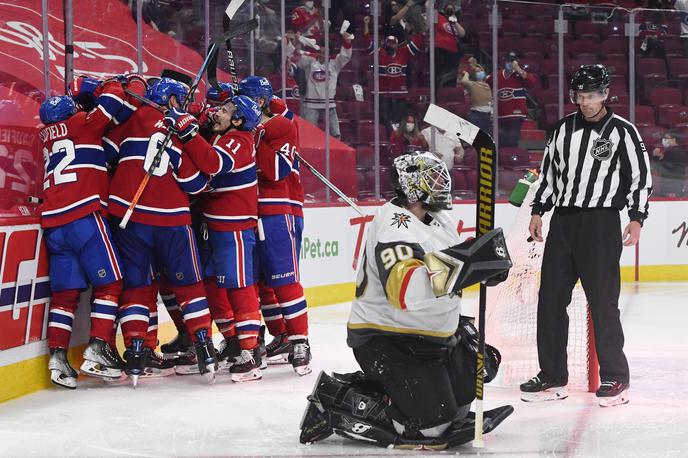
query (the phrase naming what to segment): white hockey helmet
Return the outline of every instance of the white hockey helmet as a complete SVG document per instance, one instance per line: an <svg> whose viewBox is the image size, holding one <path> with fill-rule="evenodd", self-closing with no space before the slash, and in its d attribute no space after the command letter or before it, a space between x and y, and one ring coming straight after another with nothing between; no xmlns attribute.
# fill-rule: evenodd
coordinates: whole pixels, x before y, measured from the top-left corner
<svg viewBox="0 0 688 458"><path fill-rule="evenodd" d="M400 155L394 159L391 175L392 186L399 197L409 203L422 202L428 211L450 210L452 205L451 192L451 179L446 164L435 154L425 151L415 151Z"/></svg>

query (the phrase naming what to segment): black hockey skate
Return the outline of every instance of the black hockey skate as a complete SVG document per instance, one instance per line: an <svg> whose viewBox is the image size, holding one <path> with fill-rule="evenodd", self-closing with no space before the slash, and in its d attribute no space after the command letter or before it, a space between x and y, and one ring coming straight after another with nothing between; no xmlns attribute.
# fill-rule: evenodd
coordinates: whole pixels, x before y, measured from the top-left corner
<svg viewBox="0 0 688 458"><path fill-rule="evenodd" d="M628 396L629 383L624 383L616 381L603 381L596 392L598 403L601 407L608 407L625 404L630 400Z"/></svg>
<svg viewBox="0 0 688 458"><path fill-rule="evenodd" d="M134 338L131 342L131 346L127 348L124 354L125 364L125 372L129 378L131 378L133 387L136 388L138 384L138 379L144 372L147 360L150 355L150 349L144 347L144 339L138 338Z"/></svg>
<svg viewBox="0 0 688 458"><path fill-rule="evenodd" d="M310 347L307 339L298 339L292 341L293 351L289 356L289 362L291 363L294 370L297 374L301 376L309 374L312 370L310 367L311 356Z"/></svg>
<svg viewBox="0 0 688 458"><path fill-rule="evenodd" d="M182 329L172 341L161 345L160 349L165 359L175 358L186 354L193 348L193 344L186 330L187 329Z"/></svg>
<svg viewBox="0 0 688 458"><path fill-rule="evenodd" d="M266 346L266 359L268 364L284 364L289 363L289 356L293 350L293 345L288 339L288 335L285 333L277 336Z"/></svg>
<svg viewBox="0 0 688 458"><path fill-rule="evenodd" d="M261 370L263 369L267 369L268 365L267 358L267 351L265 341L266 326L262 324L259 331L258 342L259 346L260 362L260 366Z"/></svg>
<svg viewBox="0 0 688 458"><path fill-rule="evenodd" d="M149 353L149 358L147 358L143 373L140 377L148 378L163 377L171 375L175 373L176 358L172 359L165 359L162 353L155 351Z"/></svg>
<svg viewBox="0 0 688 458"><path fill-rule="evenodd" d="M231 376L233 382L243 382L247 381L258 380L262 378L260 348L257 346L252 350L242 349L240 354L233 365L229 369Z"/></svg>
<svg viewBox="0 0 688 458"><path fill-rule="evenodd" d="M48 368L49 370L52 383L58 386L69 389L76 389L78 373L73 369L68 360L66 350L61 348L54 348L50 350L50 356Z"/></svg>
<svg viewBox="0 0 688 458"><path fill-rule="evenodd" d="M90 339L89 343L85 349L83 355L84 361L80 368L80 372L86 375L103 379L111 380L118 379L122 374L119 355L116 355L108 343L101 339L95 337Z"/></svg>
<svg viewBox="0 0 688 458"><path fill-rule="evenodd" d="M215 349L211 340L208 338L206 329L200 329L195 333L197 340L194 346L198 365L199 373L207 379L208 379L209 383L214 383L215 379L215 374L217 370L217 363Z"/></svg>
<svg viewBox="0 0 688 458"><path fill-rule="evenodd" d="M525 402L536 402L554 400L562 400L568 397L568 393L566 389L566 382L552 382L541 379L539 375L532 378L526 382L520 385L521 395L521 400Z"/></svg>
<svg viewBox="0 0 688 458"><path fill-rule="evenodd" d="M225 339L220 342L219 349L217 352L218 370L229 369L234 363L241 353L241 349L238 338L237 336L233 336L228 339Z"/></svg>

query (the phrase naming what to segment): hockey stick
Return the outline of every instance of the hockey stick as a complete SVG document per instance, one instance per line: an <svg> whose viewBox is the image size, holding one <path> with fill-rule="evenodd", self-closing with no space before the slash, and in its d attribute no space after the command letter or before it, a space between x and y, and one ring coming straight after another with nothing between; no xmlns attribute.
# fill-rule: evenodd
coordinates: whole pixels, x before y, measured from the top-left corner
<svg viewBox="0 0 688 458"><path fill-rule="evenodd" d="M220 39L216 41L218 48L224 41L225 45L233 38L239 36L247 34L258 27L258 20L255 18L235 26L232 25L231 29L224 32ZM210 65L208 69L208 80L211 86L220 89L217 79L216 65ZM236 77L236 71L234 68L234 77ZM233 55L232 57L232 63L233 61ZM230 73L231 75L231 68Z"/></svg>
<svg viewBox="0 0 688 458"><path fill-rule="evenodd" d="M313 166L308 162L299 154L297 153L296 157L300 161L310 170L313 175L340 197L360 215L364 217L367 216L363 211L361 207L354 202L332 183Z"/></svg>
<svg viewBox="0 0 688 458"><path fill-rule="evenodd" d="M139 185L135 194L119 225L120 228L124 229L132 215L135 208L152 175L160 164L162 155L171 139L175 131L173 127L168 127L166 136L161 143L151 164ZM194 81L182 103L181 110L185 111L192 98L201 79L211 61L216 60L218 48L216 43L212 43L209 48L205 59Z"/></svg>
<svg viewBox="0 0 688 458"><path fill-rule="evenodd" d="M229 69L233 91L236 95L238 92L238 80L234 57L232 49L231 38L225 39ZM231 23L237 11L246 0L231 0L226 9L223 18L223 30L226 34L231 28Z"/></svg>
<svg viewBox="0 0 688 458"><path fill-rule="evenodd" d="M432 103L425 114L424 121L444 131L446 135L465 142L471 144L479 154L479 176L477 193L478 199L476 210L476 238L494 229L496 166L496 149L493 139L485 132L473 124L454 114ZM483 398L485 347L485 323L487 286L483 281L480 285L479 308L479 345L477 359L475 426L473 446L479 448L484 447L483 434Z"/></svg>

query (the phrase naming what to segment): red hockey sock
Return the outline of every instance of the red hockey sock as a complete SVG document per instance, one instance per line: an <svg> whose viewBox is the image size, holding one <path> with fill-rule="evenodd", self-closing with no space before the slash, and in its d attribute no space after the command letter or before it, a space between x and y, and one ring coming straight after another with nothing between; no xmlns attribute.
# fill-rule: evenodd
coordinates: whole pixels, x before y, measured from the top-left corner
<svg viewBox="0 0 688 458"><path fill-rule="evenodd" d="M307 338L308 334L308 326L307 305L301 284L297 282L292 284L276 287L275 286L274 290L279 302L282 314L285 320L286 329L290 340L301 339Z"/></svg>
<svg viewBox="0 0 688 458"><path fill-rule="evenodd" d="M287 332L285 321L282 315L282 311L278 300L273 289L262 282L258 282L258 287L260 298L260 304L262 315L269 333L273 336L277 336Z"/></svg>
<svg viewBox="0 0 688 458"><path fill-rule="evenodd" d="M80 291L75 289L58 291L52 293L49 309L49 320L47 332L48 342L49 349L58 348L68 349L72 330L74 317L79 301L80 295Z"/></svg>
<svg viewBox="0 0 688 458"><path fill-rule="evenodd" d="M171 285L165 276L161 276L158 282L160 295L168 313L173 321L178 332L181 332L184 328L184 323L183 316L176 297L173 292Z"/></svg>
<svg viewBox="0 0 688 458"><path fill-rule="evenodd" d="M228 289L227 293L230 301L233 305L236 319L236 331L242 349L253 349L258 343L258 337L261 325L258 299L255 288L252 286L247 287Z"/></svg>
<svg viewBox="0 0 688 458"><path fill-rule="evenodd" d="M91 325L90 336L99 338L107 342L112 342L114 339L114 333L116 329L114 326L117 316L117 311L120 295L122 291L122 279L115 282L100 286L94 287L93 292L94 298L92 304L90 318Z"/></svg>
<svg viewBox="0 0 688 458"><path fill-rule="evenodd" d="M125 289L122 294L121 305L119 312L120 322L126 348L131 346L131 339L136 338L146 339L149 322L150 311L149 304L156 304L155 289L148 286L142 286L129 289Z"/></svg>
<svg viewBox="0 0 688 458"><path fill-rule="evenodd" d="M174 286L173 288L180 305L184 319L185 325L194 343L197 339L196 332L202 329L206 329L208 338L211 338L211 323L210 314L203 284L201 281L193 284L184 286Z"/></svg>
<svg viewBox="0 0 688 458"><path fill-rule="evenodd" d="M236 335L234 313L227 293L227 289L217 287L216 281L216 277L211 277L204 280L205 288L211 317L217 326L220 333L227 339Z"/></svg>

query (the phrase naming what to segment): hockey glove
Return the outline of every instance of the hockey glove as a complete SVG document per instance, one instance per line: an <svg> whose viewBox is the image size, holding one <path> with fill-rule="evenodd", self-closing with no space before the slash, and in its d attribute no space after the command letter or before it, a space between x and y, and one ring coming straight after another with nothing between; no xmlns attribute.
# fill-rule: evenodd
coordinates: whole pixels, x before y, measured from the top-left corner
<svg viewBox="0 0 688 458"><path fill-rule="evenodd" d="M173 108L169 110L164 119L164 123L169 127L173 129L178 138L184 143L192 139L195 135L199 128L198 122L194 116L176 108Z"/></svg>
<svg viewBox="0 0 688 458"><path fill-rule="evenodd" d="M511 268L512 264L501 228L497 228L479 237L442 250L425 254L424 260L430 274L433 289L437 297L449 294L452 295L459 294L462 289L477 283L488 280L505 273Z"/></svg>
<svg viewBox="0 0 688 458"><path fill-rule="evenodd" d="M68 89L68 95L86 111L90 111L95 105L95 100L98 94L94 94L101 84L101 81L94 78L83 76L79 76L73 80Z"/></svg>

